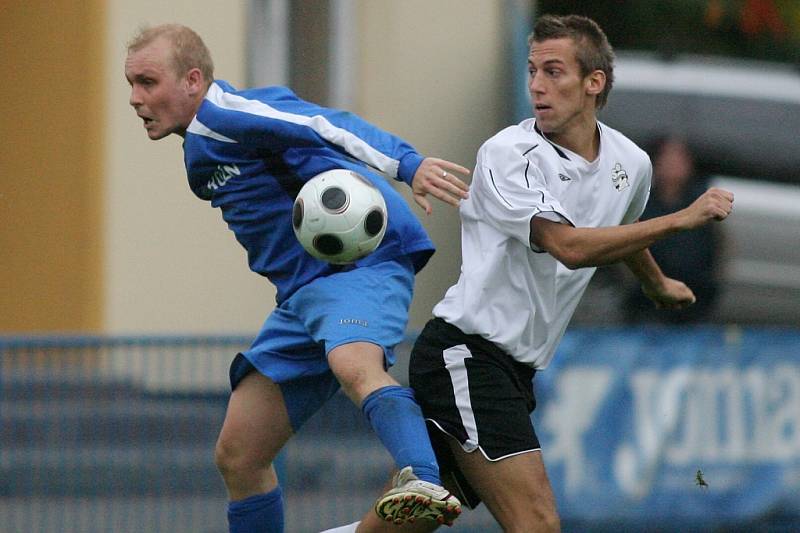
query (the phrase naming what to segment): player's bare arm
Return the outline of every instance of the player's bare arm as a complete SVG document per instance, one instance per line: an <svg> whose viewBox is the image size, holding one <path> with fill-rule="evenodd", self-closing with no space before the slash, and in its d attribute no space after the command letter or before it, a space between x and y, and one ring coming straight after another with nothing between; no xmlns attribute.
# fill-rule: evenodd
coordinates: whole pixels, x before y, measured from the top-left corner
<svg viewBox="0 0 800 533"><path fill-rule="evenodd" d="M676 232L689 230L715 220L720 221L726 219L733 207L733 193L722 189L712 187L686 208L671 214L632 224L619 226L596 228L580 228L554 222L538 217L532 217L530 240L534 247L547 251L570 269L604 265L621 261L634 253L647 248L656 241Z"/></svg>
<svg viewBox="0 0 800 533"><path fill-rule="evenodd" d="M430 157L424 159L415 173L412 182L413 195L416 203L425 210L426 214L431 214L432 207L426 196L430 194L441 201L457 207L461 199L467 198L469 186L462 179L470 174L470 170L458 164L445 160Z"/></svg>
<svg viewBox="0 0 800 533"><path fill-rule="evenodd" d="M680 309L693 304L696 300L695 295L687 285L681 281L665 276L647 248L631 255L623 260L625 264L641 283L644 294L660 309Z"/></svg>

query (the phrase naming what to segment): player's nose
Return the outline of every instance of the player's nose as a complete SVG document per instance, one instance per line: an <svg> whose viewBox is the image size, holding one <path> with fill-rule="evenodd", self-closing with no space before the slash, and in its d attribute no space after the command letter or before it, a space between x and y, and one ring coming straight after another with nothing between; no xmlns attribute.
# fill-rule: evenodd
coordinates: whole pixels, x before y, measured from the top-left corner
<svg viewBox="0 0 800 533"><path fill-rule="evenodd" d="M135 87L132 87L130 92L129 103L132 107L136 108L142 105L142 101L140 93Z"/></svg>
<svg viewBox="0 0 800 533"><path fill-rule="evenodd" d="M536 72L528 76L528 86L530 94L539 93L543 91L543 85L541 81L541 76L539 72Z"/></svg>

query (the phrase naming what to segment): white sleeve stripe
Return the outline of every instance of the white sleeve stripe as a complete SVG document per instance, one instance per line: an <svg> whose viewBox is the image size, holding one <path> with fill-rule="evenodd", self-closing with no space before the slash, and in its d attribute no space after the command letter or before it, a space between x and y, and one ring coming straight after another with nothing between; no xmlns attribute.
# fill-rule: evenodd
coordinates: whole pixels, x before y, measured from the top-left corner
<svg viewBox="0 0 800 533"><path fill-rule="evenodd" d="M221 108L247 113L294 124L309 127L326 140L343 148L354 157L385 173L392 178L397 178L400 161L387 156L374 148L356 135L344 129L335 126L322 116L307 116L280 111L262 102L251 100L225 92L216 84L212 84L206 97L211 102Z"/></svg>
<svg viewBox="0 0 800 533"><path fill-rule="evenodd" d="M188 132L207 137L223 142L232 143L238 143L236 141L218 133L212 130L203 124L195 116L187 129Z"/></svg>

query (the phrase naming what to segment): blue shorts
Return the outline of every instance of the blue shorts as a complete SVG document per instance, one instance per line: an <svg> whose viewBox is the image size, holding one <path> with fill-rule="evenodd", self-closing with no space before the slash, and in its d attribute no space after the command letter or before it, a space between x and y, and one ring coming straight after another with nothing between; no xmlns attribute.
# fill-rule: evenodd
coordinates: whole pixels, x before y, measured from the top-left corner
<svg viewBox="0 0 800 533"><path fill-rule="evenodd" d="M231 367L231 387L235 387L246 374L255 369L281 386L292 426L295 431L338 390L339 385L328 365L327 354L339 345L355 342L370 342L383 348L386 368L395 363L393 347L405 339L409 308L413 294L414 270L411 260L401 259L357 268L318 278L298 290L271 313L250 348L235 359Z"/></svg>

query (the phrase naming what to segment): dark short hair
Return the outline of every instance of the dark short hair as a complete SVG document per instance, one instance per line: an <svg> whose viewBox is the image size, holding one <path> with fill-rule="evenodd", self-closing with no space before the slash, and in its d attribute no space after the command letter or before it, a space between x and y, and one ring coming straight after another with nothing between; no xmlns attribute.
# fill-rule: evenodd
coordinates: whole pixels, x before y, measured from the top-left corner
<svg viewBox="0 0 800 533"><path fill-rule="evenodd" d="M577 44L576 57L583 77L596 70L604 71L606 78L606 83L602 92L597 95L596 106L598 110L606 104L614 79L613 69L614 65L614 52L604 32L597 23L590 18L578 15L567 15L563 16L549 15L543 15L537 20L533 30L528 39L529 46L535 42L539 43L549 39L570 38Z"/></svg>

